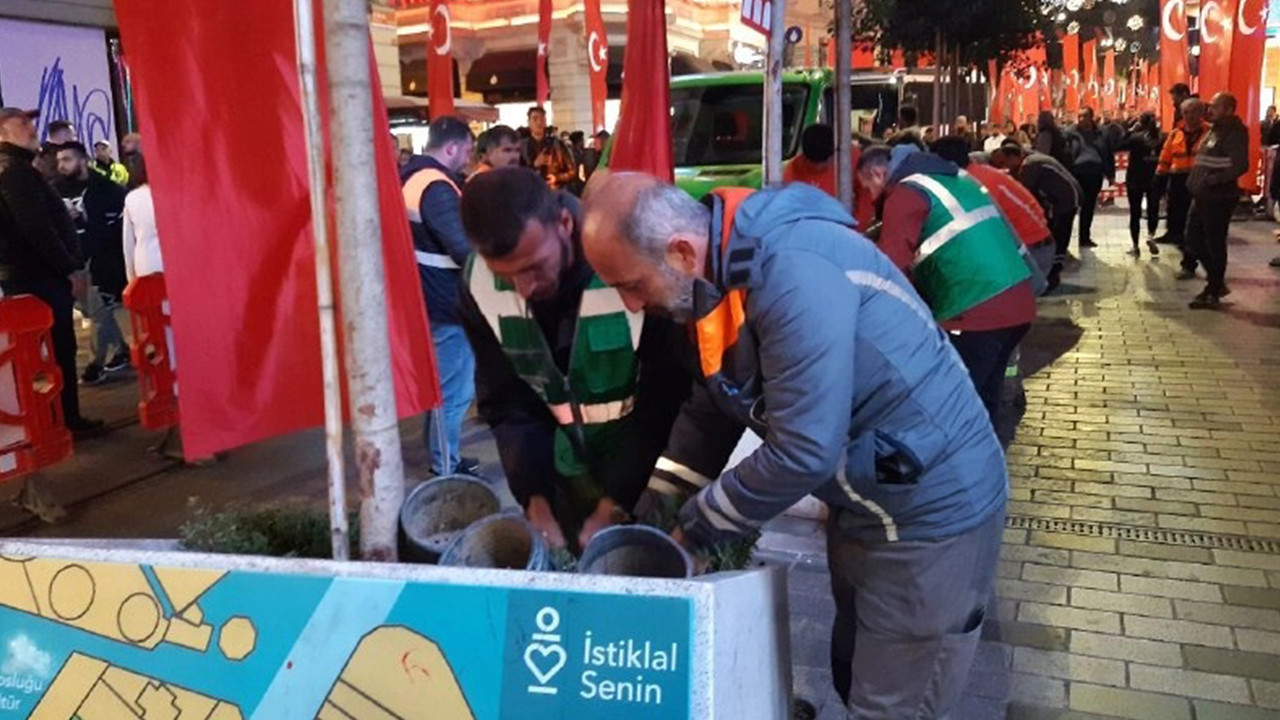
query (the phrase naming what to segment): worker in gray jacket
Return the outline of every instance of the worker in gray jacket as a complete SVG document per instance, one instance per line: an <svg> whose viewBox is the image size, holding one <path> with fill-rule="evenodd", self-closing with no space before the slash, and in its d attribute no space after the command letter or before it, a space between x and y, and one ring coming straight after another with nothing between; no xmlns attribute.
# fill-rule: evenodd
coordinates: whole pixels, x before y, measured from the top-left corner
<svg viewBox="0 0 1280 720"><path fill-rule="evenodd" d="M834 683L855 718L947 717L961 694L982 626L1002 534L1008 482L1001 447L964 366L909 280L872 244L859 234L847 210L817 189L799 184L772 190L718 189L702 204L673 186L639 173L613 174L588 192L583 223L584 250L601 279L616 287L628 309L665 313L690 324L698 349L702 384L683 409L646 495L693 493L680 509L677 538L696 551L751 532L810 493L830 504L829 563L837 611L832 650ZM764 438L764 444L736 467L722 473L725 459L745 426Z"/></svg>
<svg viewBox="0 0 1280 720"><path fill-rule="evenodd" d="M1208 115L1212 126L1197 155L1187 181L1187 187L1192 199L1186 230L1186 240L1191 257L1203 261L1208 279L1205 289L1190 302L1191 309L1217 309L1223 296L1229 292L1225 283L1227 260L1227 237L1230 220L1241 194L1237 179L1248 170L1249 132L1237 114L1237 99L1229 93L1217 93L1211 102ZM1184 263L1183 277L1194 276L1195 262Z"/></svg>

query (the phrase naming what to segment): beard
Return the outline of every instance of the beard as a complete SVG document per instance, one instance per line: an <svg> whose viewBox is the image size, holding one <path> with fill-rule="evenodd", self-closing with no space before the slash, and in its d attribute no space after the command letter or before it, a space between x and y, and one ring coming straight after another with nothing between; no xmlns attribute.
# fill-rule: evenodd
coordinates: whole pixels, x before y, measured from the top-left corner
<svg viewBox="0 0 1280 720"><path fill-rule="evenodd" d="M676 321L682 323L690 322L696 318L694 298L694 284L692 280L664 262L661 266L662 282L666 299L659 311Z"/></svg>

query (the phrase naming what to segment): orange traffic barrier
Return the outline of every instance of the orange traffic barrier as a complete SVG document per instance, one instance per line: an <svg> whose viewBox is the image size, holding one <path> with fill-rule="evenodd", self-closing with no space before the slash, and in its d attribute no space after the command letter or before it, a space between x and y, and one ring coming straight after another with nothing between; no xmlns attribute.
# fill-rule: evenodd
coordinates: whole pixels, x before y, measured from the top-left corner
<svg viewBox="0 0 1280 720"><path fill-rule="evenodd" d="M56 362L50 330L53 324L53 315L48 306L34 296L23 295L0 299L0 481L17 478L65 459L72 454L72 436L65 426L60 395L65 381Z"/></svg>
<svg viewBox="0 0 1280 720"><path fill-rule="evenodd" d="M123 295L123 303L130 313L132 332L131 358L138 375L140 388L139 415L141 425L148 430L160 430L176 426L179 420L175 366L173 360L167 294L163 274L157 273L136 278L130 282Z"/></svg>

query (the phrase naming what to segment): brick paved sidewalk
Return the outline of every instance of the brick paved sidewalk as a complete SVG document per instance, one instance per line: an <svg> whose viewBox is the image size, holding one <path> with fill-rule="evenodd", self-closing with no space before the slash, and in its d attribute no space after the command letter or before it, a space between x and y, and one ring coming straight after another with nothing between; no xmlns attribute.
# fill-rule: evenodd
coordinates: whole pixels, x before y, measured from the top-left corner
<svg viewBox="0 0 1280 720"><path fill-rule="evenodd" d="M1127 217L1112 209L1096 220L1101 246L1065 275L1063 291L1042 303L1040 321L1022 347L1026 408L1008 453L1012 492L998 587L959 719L1134 718L1144 720L1280 720L1280 274L1266 264L1279 250L1266 223L1241 222L1232 226L1229 306L1221 313L1188 310L1186 304L1204 282L1176 282L1178 251L1166 247L1160 259L1128 257ZM823 720L845 717L829 682L827 651L833 609L825 571L821 527L811 520L787 517L771 526L761 556L791 564L792 633L796 692L818 705Z"/></svg>

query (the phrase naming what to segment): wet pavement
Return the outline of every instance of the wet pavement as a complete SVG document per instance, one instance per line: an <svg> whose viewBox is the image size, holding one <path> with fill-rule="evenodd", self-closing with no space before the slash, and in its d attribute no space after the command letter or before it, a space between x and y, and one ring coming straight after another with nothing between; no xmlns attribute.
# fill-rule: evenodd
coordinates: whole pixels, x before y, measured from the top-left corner
<svg viewBox="0 0 1280 720"><path fill-rule="evenodd" d="M1167 247L1159 259L1127 257L1126 218L1113 209L1098 216L1095 234L1103 245L1067 271L1060 293L1041 302L1041 318L1021 349L1026 403L1008 404L1012 498L997 591L959 719L1072 720L1105 717L1163 720L1280 720L1280 272L1266 265L1280 250L1267 223L1233 224L1229 284L1233 291L1221 312L1191 311L1185 306L1203 282L1176 282L1178 251ZM10 534L171 538L194 509L290 502L324 506L323 436L310 431L237 450L212 467L187 467L147 452L161 438L135 424L136 387L128 375L82 393L88 412L113 422L109 433L77 445L75 458L41 474L41 491L66 506L70 515L57 526L44 526L7 502L0 504L0 527ZM821 523L811 508L774 521L761 544L760 560L789 565L796 693L815 703L823 720L844 718L827 672L828 637L834 612L826 576ZM479 456L491 478L501 474L490 437L473 423L466 432L467 454ZM426 459L417 422L403 424L407 465L413 478L426 477ZM15 495L21 483L0 484L0 501Z"/></svg>

